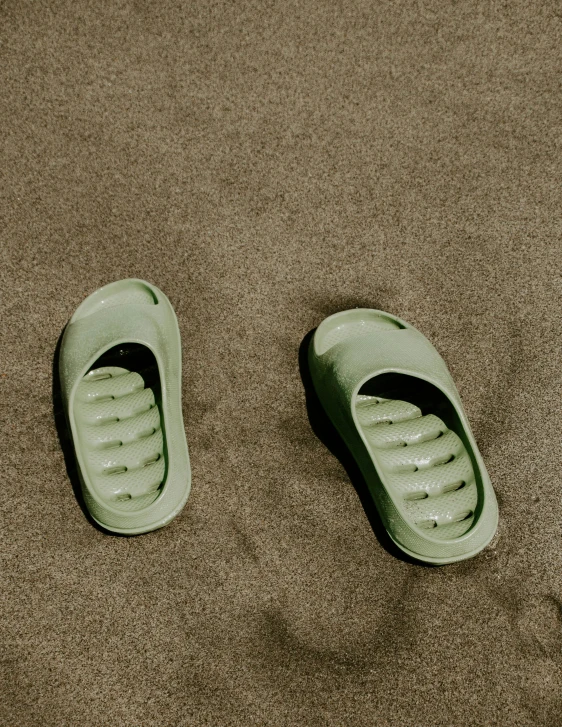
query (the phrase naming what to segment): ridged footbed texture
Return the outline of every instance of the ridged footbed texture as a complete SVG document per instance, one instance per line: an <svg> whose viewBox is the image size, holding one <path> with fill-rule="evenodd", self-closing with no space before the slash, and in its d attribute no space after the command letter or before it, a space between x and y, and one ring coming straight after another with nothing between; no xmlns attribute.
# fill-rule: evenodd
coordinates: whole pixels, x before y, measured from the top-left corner
<svg viewBox="0 0 562 727"><path fill-rule="evenodd" d="M118 366L105 366L90 370L83 378L77 388L74 403L75 421L89 479L98 497L111 507L129 512L139 510L151 504L159 497L166 474L165 446L161 423L161 413L152 388L145 388L144 378L138 373Z"/></svg>
<svg viewBox="0 0 562 727"><path fill-rule="evenodd" d="M416 405L403 401L364 395L357 395L355 405L357 420L374 458L383 476L385 485L402 504L403 513L410 524L430 530L435 539L450 539L460 537L471 527L478 498L474 471L469 455L457 434L449 429L441 419L433 414L424 415Z"/></svg>

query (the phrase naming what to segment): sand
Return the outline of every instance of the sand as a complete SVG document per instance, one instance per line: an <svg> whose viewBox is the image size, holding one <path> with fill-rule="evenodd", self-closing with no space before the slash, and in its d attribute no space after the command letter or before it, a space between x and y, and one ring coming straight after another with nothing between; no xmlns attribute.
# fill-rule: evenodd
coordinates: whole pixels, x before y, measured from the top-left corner
<svg viewBox="0 0 562 727"><path fill-rule="evenodd" d="M4 2L1 7L1 181L0 348L2 499L0 531L0 724L9 727L456 727L562 725L562 501L560 486L560 239L562 14L556 2L291 2ZM301 357L307 334L328 314L354 306L376 307L406 318L434 342L454 375L500 502L500 528L491 546L472 560L438 569L407 562L390 549L362 483L322 431L325 424L309 396ZM75 495L59 437L61 410L52 386L56 343L75 307L98 286L125 277L147 278L173 301L182 334L184 415L193 471L193 491L183 515L162 531L135 538L113 537L91 526Z"/></svg>

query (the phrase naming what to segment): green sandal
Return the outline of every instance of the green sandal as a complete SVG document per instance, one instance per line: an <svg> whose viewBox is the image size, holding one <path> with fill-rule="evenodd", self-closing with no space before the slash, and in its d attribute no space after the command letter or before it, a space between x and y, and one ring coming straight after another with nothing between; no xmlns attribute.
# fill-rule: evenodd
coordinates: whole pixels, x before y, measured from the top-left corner
<svg viewBox="0 0 562 727"><path fill-rule="evenodd" d="M105 529L122 534L139 534L159 528L170 522L184 507L190 491L191 475L181 407L181 343L177 320L169 300L158 288L141 280L129 279L109 284L89 296L74 313L66 329L61 343L59 369L64 407L73 441L84 500L93 519Z"/></svg>
<svg viewBox="0 0 562 727"><path fill-rule="evenodd" d="M358 464L389 535L399 548L413 558L433 564L445 564L472 557L489 543L497 528L498 510L494 491L472 433L457 390L444 362L436 350L422 334L403 320L378 310L356 309L335 314L324 320L315 332L309 348L309 365L313 383L321 403Z"/></svg>

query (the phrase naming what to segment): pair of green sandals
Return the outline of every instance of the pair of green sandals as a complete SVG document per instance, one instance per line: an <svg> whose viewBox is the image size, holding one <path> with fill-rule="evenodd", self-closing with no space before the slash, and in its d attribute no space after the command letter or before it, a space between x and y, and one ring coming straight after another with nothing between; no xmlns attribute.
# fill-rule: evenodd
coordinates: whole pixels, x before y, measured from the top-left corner
<svg viewBox="0 0 562 727"><path fill-rule="evenodd" d="M437 565L473 557L489 543L497 529L498 509L494 491L472 433L457 390L445 364L435 348L419 331L395 316L373 309L353 309L327 317L315 331L309 347L309 367L317 397L359 466L389 536L409 557ZM142 280L130 279L109 284L87 297L71 318L61 342L59 366L62 396L76 456L84 500L93 519L106 530L131 535L152 531L169 523L185 506L191 487L190 464L181 408L181 340L176 316L168 299L158 288Z"/></svg>

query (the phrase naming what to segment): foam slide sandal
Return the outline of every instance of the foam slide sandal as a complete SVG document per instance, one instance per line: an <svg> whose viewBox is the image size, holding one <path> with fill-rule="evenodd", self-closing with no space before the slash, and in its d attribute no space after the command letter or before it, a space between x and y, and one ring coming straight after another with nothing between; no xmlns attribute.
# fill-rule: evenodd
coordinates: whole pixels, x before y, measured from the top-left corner
<svg viewBox="0 0 562 727"><path fill-rule="evenodd" d="M412 558L435 564L444 564L472 557L489 543L497 529L498 509L492 485L472 433L457 390L441 356L422 334L403 320L378 310L354 309L335 314L324 320L316 330L310 344L309 365L314 387L322 405L360 467L385 527L395 544Z"/></svg>
<svg viewBox="0 0 562 727"><path fill-rule="evenodd" d="M61 342L59 366L61 389L69 429L72 436L85 504L94 520L107 530L124 534L139 534L162 527L179 514L187 500L191 484L190 465L181 407L181 344L177 320L169 300L158 288L142 280L128 279L109 284L90 295L78 308L70 320Z"/></svg>

